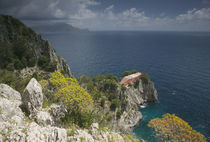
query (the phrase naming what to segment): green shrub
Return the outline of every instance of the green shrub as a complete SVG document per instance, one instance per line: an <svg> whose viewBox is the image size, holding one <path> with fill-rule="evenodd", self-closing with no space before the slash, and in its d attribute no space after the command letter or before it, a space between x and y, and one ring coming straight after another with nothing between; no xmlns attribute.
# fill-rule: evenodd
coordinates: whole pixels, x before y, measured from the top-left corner
<svg viewBox="0 0 210 142"><path fill-rule="evenodd" d="M107 78L103 75L95 75L92 80L93 80L94 83L98 83L104 80L105 79Z"/></svg>
<svg viewBox="0 0 210 142"><path fill-rule="evenodd" d="M103 97L101 100L101 107L104 107L105 103L105 99Z"/></svg>
<svg viewBox="0 0 210 142"><path fill-rule="evenodd" d="M109 79L106 80L105 79L102 85L101 83L100 90L107 93L112 93L116 92L117 86L117 82Z"/></svg>
<svg viewBox="0 0 210 142"><path fill-rule="evenodd" d="M119 108L119 103L118 99L113 99L111 103L110 109L114 111L118 106Z"/></svg>
<svg viewBox="0 0 210 142"><path fill-rule="evenodd" d="M36 59L33 57L32 56L29 60L27 65L30 67L34 67L36 63Z"/></svg>
<svg viewBox="0 0 210 142"><path fill-rule="evenodd" d="M38 73L36 72L34 72L32 76L34 78L37 80L39 80L38 77Z"/></svg>
<svg viewBox="0 0 210 142"><path fill-rule="evenodd" d="M14 68L14 63L9 63L6 68L8 71L14 71L15 67Z"/></svg>
<svg viewBox="0 0 210 142"><path fill-rule="evenodd" d="M13 85L12 84L15 80L16 79L14 74L13 73L13 72L5 70L0 70L0 83L4 83L9 85Z"/></svg>
<svg viewBox="0 0 210 142"><path fill-rule="evenodd" d="M151 83L150 80L150 78L148 74L144 73L143 72L140 78L141 79L143 84L147 84Z"/></svg>
<svg viewBox="0 0 210 142"><path fill-rule="evenodd" d="M134 88L138 88L140 81L140 79L137 79L134 83Z"/></svg>
<svg viewBox="0 0 210 142"><path fill-rule="evenodd" d="M126 71L122 73L122 77L127 76L131 74L137 73L139 71L135 70L129 70L131 71Z"/></svg>
<svg viewBox="0 0 210 142"><path fill-rule="evenodd" d="M127 100L123 100L121 103L121 107L124 111L125 110L128 103L128 101Z"/></svg>
<svg viewBox="0 0 210 142"><path fill-rule="evenodd" d="M41 56L38 60L38 66L42 68L43 70L47 65L48 67L49 62L50 64L50 59L46 56Z"/></svg>
<svg viewBox="0 0 210 142"><path fill-rule="evenodd" d="M15 56L17 56L20 61L21 59L22 58L23 58L26 51L30 49L27 49L26 45L25 44L26 42L22 40L18 40L14 42L14 46L13 49Z"/></svg>
<svg viewBox="0 0 210 142"><path fill-rule="evenodd" d="M67 136L73 136L76 130L76 128L73 124L71 127L71 128L72 129L67 131Z"/></svg>
<svg viewBox="0 0 210 142"><path fill-rule="evenodd" d="M61 119L61 123L65 125L66 124L75 124L79 126L80 127L85 128L89 128L92 123L94 123L95 114L94 114L90 112L81 112L74 111L67 113L64 118Z"/></svg>
<svg viewBox="0 0 210 142"><path fill-rule="evenodd" d="M124 93L126 91L126 87L125 86L121 84L121 91Z"/></svg>
<svg viewBox="0 0 210 142"><path fill-rule="evenodd" d="M51 102L46 98L44 98L43 101L42 107L45 108L49 107L52 103L53 102Z"/></svg>
<svg viewBox="0 0 210 142"><path fill-rule="evenodd" d="M55 62L50 62L44 69L49 72L54 72L57 68L57 62L53 61Z"/></svg>
<svg viewBox="0 0 210 142"><path fill-rule="evenodd" d="M65 70L61 70L61 72L65 77L66 73Z"/></svg>
<svg viewBox="0 0 210 142"><path fill-rule="evenodd" d="M57 62L53 61L55 62L51 62L49 58L50 57L45 56L41 56L38 60L38 66L42 69L49 72L54 72L57 68Z"/></svg>
<svg viewBox="0 0 210 142"><path fill-rule="evenodd" d="M117 113L117 118L119 119L123 112L122 110L118 110Z"/></svg>
<svg viewBox="0 0 210 142"><path fill-rule="evenodd" d="M21 62L21 61L17 59L14 61L14 65L15 69L19 70L24 68L24 66Z"/></svg>
<svg viewBox="0 0 210 142"><path fill-rule="evenodd" d="M110 73L106 75L106 79L114 80L114 81L118 82L119 80L117 76L115 76L111 73Z"/></svg>

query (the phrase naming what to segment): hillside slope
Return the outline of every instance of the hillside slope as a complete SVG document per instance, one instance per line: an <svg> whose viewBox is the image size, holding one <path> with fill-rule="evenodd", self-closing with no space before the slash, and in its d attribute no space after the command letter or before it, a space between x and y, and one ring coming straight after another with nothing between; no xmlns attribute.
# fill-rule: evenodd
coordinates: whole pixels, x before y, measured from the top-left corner
<svg viewBox="0 0 210 142"><path fill-rule="evenodd" d="M41 35L35 33L32 29L28 27L18 20L10 16L4 15L0 15L0 67L1 69L14 70L20 70L27 67L33 67L38 66L40 70L44 70L48 72L53 72L54 70L65 71L65 72L68 76L72 76L72 74L69 67L63 58L57 56L54 49L52 47L48 41L43 39Z"/></svg>

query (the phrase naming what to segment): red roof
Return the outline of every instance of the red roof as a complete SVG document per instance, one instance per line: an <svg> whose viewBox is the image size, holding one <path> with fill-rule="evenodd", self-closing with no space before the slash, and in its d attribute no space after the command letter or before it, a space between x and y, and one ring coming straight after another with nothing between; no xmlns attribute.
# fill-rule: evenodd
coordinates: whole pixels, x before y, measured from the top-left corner
<svg viewBox="0 0 210 142"><path fill-rule="evenodd" d="M138 72L134 74L133 74L123 77L123 78L120 83L125 85L126 86L129 84L131 84L135 82L139 77L140 79L141 74L142 73Z"/></svg>

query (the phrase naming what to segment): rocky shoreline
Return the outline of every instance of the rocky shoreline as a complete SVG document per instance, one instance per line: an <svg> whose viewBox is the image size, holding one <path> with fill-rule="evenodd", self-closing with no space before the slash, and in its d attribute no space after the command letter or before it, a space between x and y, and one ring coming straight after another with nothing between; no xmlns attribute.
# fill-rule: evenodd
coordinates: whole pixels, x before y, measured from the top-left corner
<svg viewBox="0 0 210 142"><path fill-rule="evenodd" d="M65 115L65 108L61 105L53 104L48 108L42 108L43 98L42 88L40 84L35 80L37 79L32 78L25 89L22 95L7 85L5 84L0 84L0 142L21 142L42 141L59 142L72 141L79 142L83 141L88 142L124 142L126 138L117 131L128 133L142 119L142 115L138 110L138 106L146 102L155 101L157 96L148 97L149 94L145 94L153 91L143 90L146 88L141 83L137 89L131 88L126 91L130 94L128 98L130 100L129 105L126 110L123 114L119 120L116 124L121 129L109 130L100 130L97 123L92 124L89 130L83 129L66 129L56 126L56 121ZM29 117L23 112L22 103L26 107ZM142 100L137 103L133 100ZM142 93L139 96L139 90ZM143 99L146 95L147 99ZM67 134L71 132L74 134Z"/></svg>
<svg viewBox="0 0 210 142"><path fill-rule="evenodd" d="M0 142L82 142L128 142L136 140L128 134L130 134L135 126L139 123L143 116L139 110L139 107L145 103L157 101L157 92L152 82L147 78L147 84L140 78L138 85L130 85L125 88L118 81L117 77L110 75L108 79L104 76L99 75L98 82L94 82L88 77L83 79L89 79L90 83L85 85L78 81L80 86L84 87L88 93L87 85L90 85L95 92L90 93L92 98L96 94L102 95L95 100L95 103L91 111L96 114L100 112L100 118L95 122L91 122L88 128L79 127L74 123L69 126L60 125L61 119L67 115L68 111L65 105L58 101L50 102L48 107L43 108L44 99L48 99L47 96L49 92L52 98L55 92L52 88L43 88L37 80L46 80L50 78L52 72L57 71L64 77L73 77L70 68L63 58L56 55L55 51L47 40L42 39L41 35L36 34L35 32L13 17L4 15L5 16L0 16L0 42L5 42L7 46L2 46L2 49L13 48L18 40L22 40L22 44L29 50L35 62L34 65L29 67L26 62L25 67L17 69L13 67L18 62L26 61L26 59L14 59L14 64L12 59L10 65L5 66L3 73L6 76L2 82L7 84L0 84ZM52 67L56 66L53 71L45 70L45 65ZM103 128L99 127L100 121L105 121ZM44 65L38 67L38 62L45 63ZM9 87L7 82L8 78L11 79ZM113 108L112 106L117 104L112 100L117 101L118 105ZM102 107L101 103L104 98L104 104ZM11 75L7 78L6 74ZM31 56L27 62L32 58ZM46 60L50 60L47 63ZM99 112L94 112L95 110Z"/></svg>
<svg viewBox="0 0 210 142"><path fill-rule="evenodd" d="M158 96L157 91L154 86L154 83L151 82L150 84L143 84L141 79L137 88L136 88L133 86L127 88L125 92L126 95L127 93L128 99L127 97L128 103L128 104L125 111L123 113L121 117L117 122L116 130L118 130L124 133L128 133L132 132L133 128L141 121L143 116L139 110L141 105L146 104L144 103L154 102L158 100Z"/></svg>

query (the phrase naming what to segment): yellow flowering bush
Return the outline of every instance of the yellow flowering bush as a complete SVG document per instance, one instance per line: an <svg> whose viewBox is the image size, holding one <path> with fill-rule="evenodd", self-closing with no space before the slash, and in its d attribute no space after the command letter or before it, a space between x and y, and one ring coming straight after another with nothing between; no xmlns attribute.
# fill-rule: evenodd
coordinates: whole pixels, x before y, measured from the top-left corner
<svg viewBox="0 0 210 142"><path fill-rule="evenodd" d="M51 78L49 80L50 85L51 85L57 88L64 87L68 85L68 81L67 80L62 73L61 73L57 71L55 71L55 72L51 74Z"/></svg>
<svg viewBox="0 0 210 142"><path fill-rule="evenodd" d="M93 102L92 97L81 87L77 85L71 85L67 86L58 90L58 91L55 95L56 99L57 99L62 102L66 104L67 105L69 109L78 111L86 111L88 108Z"/></svg>
<svg viewBox="0 0 210 142"><path fill-rule="evenodd" d="M41 84L42 88L43 88L48 85L48 80L42 80L38 82Z"/></svg>
<svg viewBox="0 0 210 142"><path fill-rule="evenodd" d="M54 87L57 91L54 96L56 100L57 100L64 103L68 106L69 109L77 111L84 111L88 109L93 103L93 100L91 95L86 92L84 88L80 87L78 82L77 79L73 78L65 78L63 74L57 71L51 74L51 78L49 80L49 84ZM41 84L44 84L45 81L41 81L44 82Z"/></svg>
<svg viewBox="0 0 210 142"><path fill-rule="evenodd" d="M174 114L172 114L166 113L168 114L164 114L162 118L156 118L151 120L148 124L148 126L154 128L155 132L156 132L156 136L160 137L161 140L165 142L205 142L206 140L205 136L198 132L192 129L192 127L185 121Z"/></svg>

